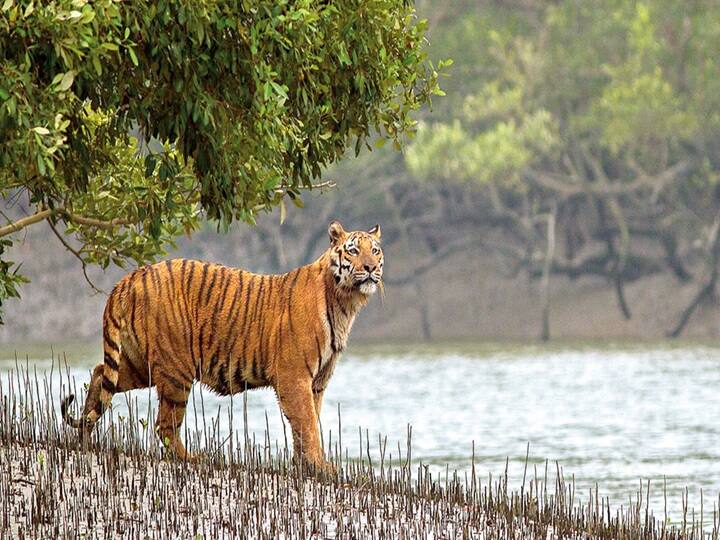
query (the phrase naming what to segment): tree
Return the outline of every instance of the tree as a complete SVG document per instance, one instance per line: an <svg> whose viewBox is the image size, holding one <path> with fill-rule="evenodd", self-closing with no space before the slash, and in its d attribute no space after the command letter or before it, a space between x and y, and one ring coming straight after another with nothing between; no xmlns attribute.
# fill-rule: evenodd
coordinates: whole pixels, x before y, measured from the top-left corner
<svg viewBox="0 0 720 540"><path fill-rule="evenodd" d="M479 20L490 17L494 28L478 37L487 44L474 59L477 71L486 75L472 80L450 120L424 124L406 155L406 163L418 180L463 186L470 199L480 192L482 201L457 218L469 220L486 229L503 230L502 252L548 289L551 275L601 276L613 284L620 310L629 319L633 312L624 292L625 283L659 272L672 272L680 282L698 280L698 294L670 334L677 336L697 305L715 295L720 255L718 194L720 114L720 63L715 53L720 39L720 5L709 0L689 3L671 0L650 3L625 0L564 1L543 3L542 9L494 16L492 7L480 10ZM549 337L549 305L545 305L542 336ZM456 71L463 70L464 58L456 57Z"/></svg>
<svg viewBox="0 0 720 540"><path fill-rule="evenodd" d="M356 154L374 132L398 145L415 127L411 114L438 92L437 72L426 56L425 23L417 19L412 5L405 0L275 1L224 1L134 2L67 0L51 3L5 0L0 10L0 196L9 201L21 200L30 215L11 213L0 230L0 302L18 294L17 286L23 279L6 254L21 229L45 221L59 240L85 264L142 263L157 257L176 235L196 229L201 214L225 227L233 220L254 221L256 214L283 203L286 195L299 205L301 190L312 188L326 166L340 159L353 144Z"/></svg>

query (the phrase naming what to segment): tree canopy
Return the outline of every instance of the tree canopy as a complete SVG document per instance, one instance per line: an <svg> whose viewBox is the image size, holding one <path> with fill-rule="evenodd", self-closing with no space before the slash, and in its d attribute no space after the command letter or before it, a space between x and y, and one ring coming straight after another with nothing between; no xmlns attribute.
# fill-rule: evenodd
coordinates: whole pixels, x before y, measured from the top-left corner
<svg viewBox="0 0 720 540"><path fill-rule="evenodd" d="M176 235L196 229L200 213L224 226L235 220L253 221L256 214L282 203L286 195L299 204L301 191L320 179L324 168L342 157L350 146L358 152L374 134L398 144L416 126L410 115L438 92L436 69L426 56L425 24L406 0L340 0L335 2L247 0L226 1L200 0L137 2L66 0L54 2L3 0L0 10L0 198L19 202L26 215L11 211L0 231L0 302L16 293L22 278L5 254L23 228L45 220L61 241L86 264L139 263L155 258Z"/></svg>
<svg viewBox="0 0 720 540"><path fill-rule="evenodd" d="M632 310L624 295L623 283L669 269L682 282L693 278L693 266L702 285L696 301L713 294L718 277L720 213L716 186L720 171L720 57L720 4L713 1L566 0L558 2L525 2L525 10L485 5L457 21L456 36L447 43L475 41L480 45L469 52L458 46L453 53L456 71L468 74L435 122L426 122L406 154L406 164L416 180L466 186L468 190L483 193L483 205L464 218L506 231L500 248L521 267L547 283L551 274L604 276L615 284L619 308L629 319Z"/></svg>

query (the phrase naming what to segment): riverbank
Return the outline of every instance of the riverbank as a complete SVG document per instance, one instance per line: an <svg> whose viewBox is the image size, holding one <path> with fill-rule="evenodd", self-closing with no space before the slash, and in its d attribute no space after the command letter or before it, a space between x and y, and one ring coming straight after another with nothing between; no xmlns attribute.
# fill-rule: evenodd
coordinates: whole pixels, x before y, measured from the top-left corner
<svg viewBox="0 0 720 540"><path fill-rule="evenodd" d="M221 539L242 538L474 538L479 539L622 538L718 538L717 516L704 529L698 518L682 527L669 526L643 511L642 505L622 511L612 510L603 501L591 498L579 505L571 483L566 485L560 475L555 480L555 490L548 496L548 486L529 481L522 492L509 492L503 478L484 485L476 478L451 478L443 484L434 481L419 468L414 478L406 467L381 475L356 463L335 479L323 482L302 476L294 467L265 463L220 464L216 461L190 464L164 461L142 454L126 455L113 448L79 451L64 445L16 444L0 447L0 539L78 538L159 539L170 538Z"/></svg>
<svg viewBox="0 0 720 540"><path fill-rule="evenodd" d="M98 426L92 439L83 448L75 431L60 423L55 408L68 386L57 386L47 372L43 376L19 366L4 378L0 394L0 539L79 538L468 538L486 539L609 538L619 539L718 538L720 524L716 499L708 497L693 511L685 497L680 520L668 522L668 511L677 515L677 507L657 515L657 507L649 504L651 485L643 483L637 493L629 493L630 505L618 506L602 495L602 485L589 490L576 489L575 479L556 464L546 462L540 466L525 458L521 482L509 481L507 461L504 474L484 476L477 465L474 446L469 469L459 474L448 468L438 473L414 456L412 429L407 432L407 445L394 447L383 440L372 442L360 431L360 454L351 454L338 438L324 440L325 451L339 472L336 477L319 480L302 474L292 465L286 440L280 443L235 431L226 436L218 432L219 418L208 417L199 434L186 428L184 435L188 449L203 456L197 463L167 461L149 423L134 406L121 413L111 408ZM238 414L248 417L245 403Z"/></svg>

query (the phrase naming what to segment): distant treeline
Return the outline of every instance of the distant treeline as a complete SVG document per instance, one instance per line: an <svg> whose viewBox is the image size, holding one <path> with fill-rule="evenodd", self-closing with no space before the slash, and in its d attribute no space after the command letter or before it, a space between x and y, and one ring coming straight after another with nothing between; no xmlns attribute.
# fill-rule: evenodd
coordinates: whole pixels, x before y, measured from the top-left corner
<svg viewBox="0 0 720 540"><path fill-rule="evenodd" d="M434 110L421 112L419 132L402 154L383 146L347 159L323 175L338 187L304 197L305 209L288 208L283 226L278 212L260 218L256 228L241 227L224 237L208 225L180 244L178 253L221 260L259 270L278 271L307 262L325 248L327 223L336 217L352 228L382 223L387 260L388 299L360 321L360 337L503 337L716 335L720 328L716 303L720 250L720 56L720 4L712 0L639 2L627 0L447 2L424 0L417 3L419 13L428 19L431 58L455 61L441 84L446 96L434 98ZM26 292L48 285L59 272L49 260L43 269L27 262L36 283L24 287ZM8 316L22 318L41 307L62 312L61 303L8 304ZM17 249L28 254L23 260L46 254L42 238L33 237ZM63 280L62 291L88 291L76 267ZM35 336L28 321L23 330Z"/></svg>

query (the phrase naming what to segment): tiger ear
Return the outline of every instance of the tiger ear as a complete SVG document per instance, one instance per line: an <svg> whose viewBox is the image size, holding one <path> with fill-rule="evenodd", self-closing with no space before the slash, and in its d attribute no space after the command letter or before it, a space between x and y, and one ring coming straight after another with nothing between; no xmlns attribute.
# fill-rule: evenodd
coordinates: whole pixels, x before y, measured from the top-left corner
<svg viewBox="0 0 720 540"><path fill-rule="evenodd" d="M373 228L368 231L369 234L375 237L376 240L380 240L381 238L382 233L379 224L376 224Z"/></svg>
<svg viewBox="0 0 720 540"><path fill-rule="evenodd" d="M331 244L335 245L342 241L346 235L346 232L340 222L335 220L330 223L328 228L328 232Z"/></svg>

